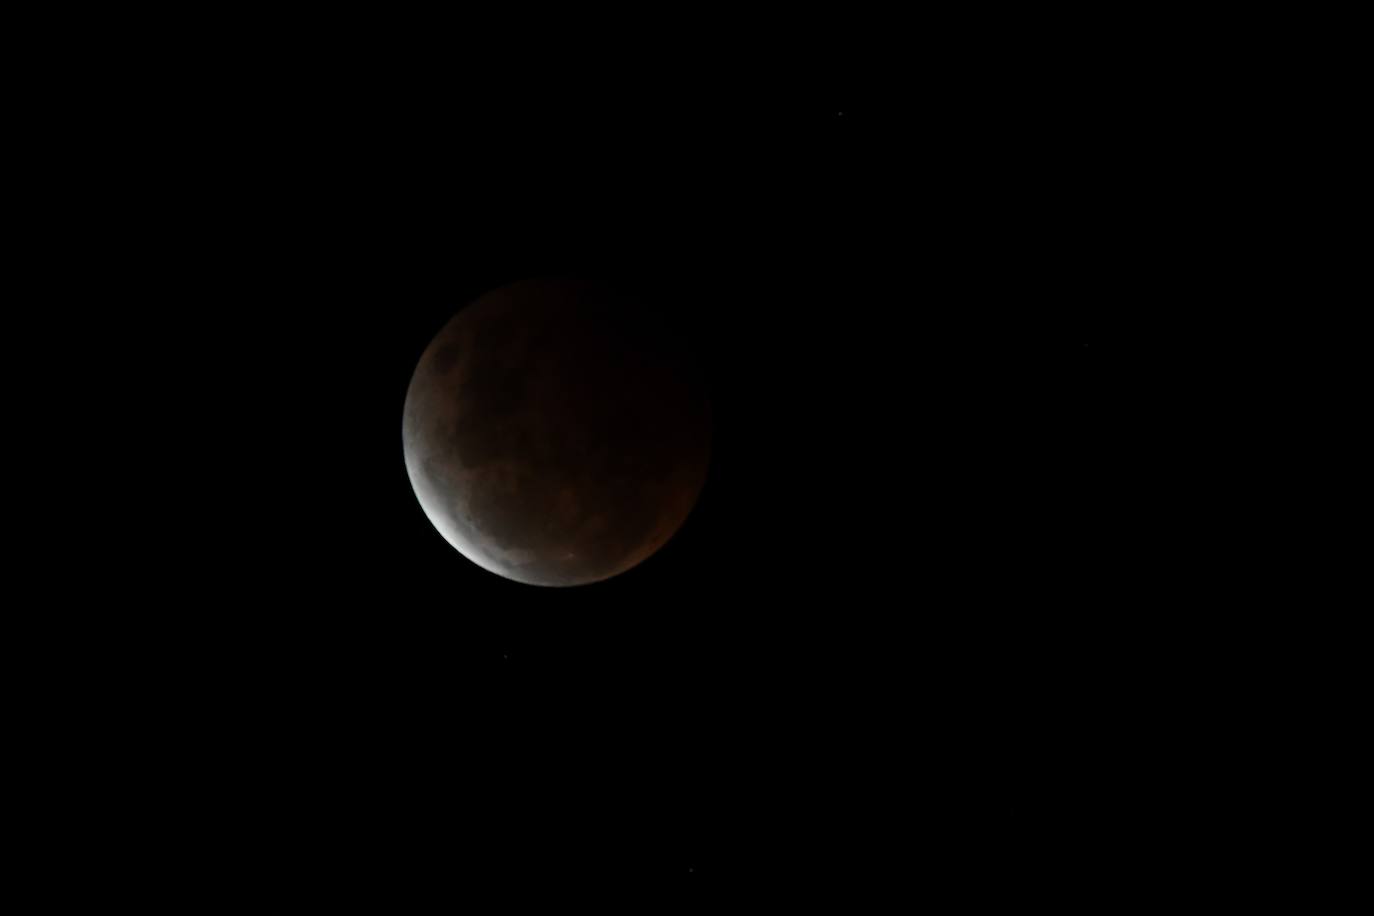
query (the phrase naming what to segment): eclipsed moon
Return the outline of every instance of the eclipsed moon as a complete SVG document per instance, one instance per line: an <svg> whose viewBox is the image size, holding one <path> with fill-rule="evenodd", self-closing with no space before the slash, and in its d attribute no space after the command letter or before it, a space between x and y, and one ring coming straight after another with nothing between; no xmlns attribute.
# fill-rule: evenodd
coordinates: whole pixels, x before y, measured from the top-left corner
<svg viewBox="0 0 1374 916"><path fill-rule="evenodd" d="M565 278L524 281L490 292L462 310L444 326L422 354L408 388L403 417L404 457L410 480L427 518L451 545L477 565L514 581L545 586L572 586L607 579L633 567L660 549L684 522L703 488L709 460L711 423L709 402L688 351L649 297L606 282Z"/></svg>

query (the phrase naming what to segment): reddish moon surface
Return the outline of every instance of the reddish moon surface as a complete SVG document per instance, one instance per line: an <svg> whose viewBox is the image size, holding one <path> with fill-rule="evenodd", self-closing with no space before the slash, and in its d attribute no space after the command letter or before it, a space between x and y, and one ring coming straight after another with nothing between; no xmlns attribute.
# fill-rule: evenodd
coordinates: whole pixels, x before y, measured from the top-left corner
<svg viewBox="0 0 1374 916"><path fill-rule="evenodd" d="M711 417L705 390L685 348L647 296L606 283L566 278L523 281L488 293L463 309L439 331L419 360L407 392L403 418L404 461L417 498L430 522L460 554L487 570L518 582L549 586L572 586L604 580L636 566L663 546L687 518L703 486L709 462Z"/></svg>

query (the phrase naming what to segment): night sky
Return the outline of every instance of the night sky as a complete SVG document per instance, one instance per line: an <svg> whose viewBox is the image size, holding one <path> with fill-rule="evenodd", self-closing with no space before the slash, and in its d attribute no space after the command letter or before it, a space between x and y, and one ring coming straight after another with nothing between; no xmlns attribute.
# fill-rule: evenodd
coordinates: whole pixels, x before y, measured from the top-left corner
<svg viewBox="0 0 1374 916"><path fill-rule="evenodd" d="M1112 501L1101 471L1111 448L1110 348L1089 323L1101 270L1092 238L1011 243L1026 217L993 186L979 186L958 154L901 139L890 118L851 99L816 97L761 113L703 106L648 118L612 109L485 113L411 131L406 111L381 113L401 134L359 145L302 205L324 237L304 241L321 293L292 306L275 370L293 381L289 403L277 405L263 522L278 570L255 617L275 646L258 703L307 769L296 776L330 843L408 887L497 876L516 888L573 882L643 888L649 899L847 884L864 876L968 868L1002 844L1056 842L1065 814L1054 802L1058 780L1094 780L1069 761L1109 709L1098 679L1116 650L1082 651L1089 634L1116 639L1101 615L1101 581L1115 545L1099 537ZM716 413L713 465L701 501L675 539L643 565L609 582L570 590L525 587L483 572L449 547L421 514L400 460L400 406L418 354L456 309L487 290L522 278L582 270L648 276L675 293L670 306L708 369ZM1065 231L1052 217L1036 234Z"/></svg>
<svg viewBox="0 0 1374 916"><path fill-rule="evenodd" d="M646 901L745 901L942 880L1024 887L1074 869L1111 870L1112 852L1091 840L1126 805L1147 805L1148 788L1124 789L1119 763L1139 753L1121 727L1146 688L1125 674L1140 662L1140 610L1115 573L1131 550L1117 515L1140 492L1125 468L1143 446L1118 419L1129 362L1105 315L1150 296L1148 268L1102 215L1145 192L1114 177L1114 122L1080 130L1093 98L1038 109L993 92L1006 117L974 117L949 102L894 103L836 82L762 96L542 97L538 103L447 91L400 68L331 82L294 77L280 91L224 85L195 97L208 116L180 130L166 234L186 305L148 324L179 341L149 383L173 436L182 508L156 535L157 575L131 574L148 600L100 631L124 647L136 715L111 732L114 747L162 761L137 778L159 805L112 802L162 838L182 873L276 878L402 909L420 898L463 907L477 888L615 887ZM572 271L653 278L708 373L716 418L711 471L700 501L679 534L641 566L607 582L571 589L528 587L486 573L451 549L421 513L401 460L401 411L410 374L430 338L463 304L510 281ZM1088 165L1079 154L1088 133L1100 151Z"/></svg>

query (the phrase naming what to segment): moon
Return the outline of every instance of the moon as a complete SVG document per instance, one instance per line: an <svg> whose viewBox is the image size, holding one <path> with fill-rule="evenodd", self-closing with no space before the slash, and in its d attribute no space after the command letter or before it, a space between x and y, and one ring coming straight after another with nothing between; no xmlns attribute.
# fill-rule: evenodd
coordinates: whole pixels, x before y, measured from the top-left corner
<svg viewBox="0 0 1374 916"><path fill-rule="evenodd" d="M601 581L629 570L659 550L686 520L704 485L710 457L711 413L704 385L682 338L662 316L653 296L623 284L568 277L524 281L489 292L458 312L437 334L418 360L407 391L402 421L405 467L421 508L438 532L469 561L510 580L539 586L572 586Z"/></svg>

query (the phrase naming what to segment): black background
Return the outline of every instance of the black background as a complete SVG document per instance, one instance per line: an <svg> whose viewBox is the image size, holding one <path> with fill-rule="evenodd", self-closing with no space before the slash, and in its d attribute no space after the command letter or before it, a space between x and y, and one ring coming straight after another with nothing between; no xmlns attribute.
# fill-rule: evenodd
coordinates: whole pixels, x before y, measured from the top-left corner
<svg viewBox="0 0 1374 916"><path fill-rule="evenodd" d="M1136 472L1150 443L1118 420L1135 380L1112 318L1151 296L1150 245L1118 218L1147 206L1152 173L1136 159L1140 109L1129 83L1027 82L977 69L895 102L835 82L746 96L715 93L515 96L458 88L394 51L375 66L275 65L268 76L162 85L154 103L108 107L94 132L123 153L108 220L133 238L120 277L157 262L169 306L122 311L140 346L141 413L164 440L129 511L147 508L131 561L109 575L130 609L84 622L84 643L108 675L86 714L102 756L123 762L90 791L108 843L132 845L170 870L241 888L266 877L357 898L462 897L481 883L522 891L587 883L643 891L645 901L865 887L879 881L966 880L991 892L1113 867L1127 855L1096 839L1154 797L1133 769L1148 752L1129 736L1150 687L1136 676L1153 639L1141 613L1148 587L1123 572L1141 534L1122 521L1151 485ZM521 278L568 272L636 273L655 279L709 372L717 421L710 479L689 521L659 554L619 578L575 590L525 587L481 571L450 548L421 514L401 462L400 413L410 373L425 345L456 310L486 291Z"/></svg>

